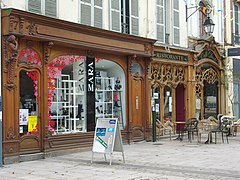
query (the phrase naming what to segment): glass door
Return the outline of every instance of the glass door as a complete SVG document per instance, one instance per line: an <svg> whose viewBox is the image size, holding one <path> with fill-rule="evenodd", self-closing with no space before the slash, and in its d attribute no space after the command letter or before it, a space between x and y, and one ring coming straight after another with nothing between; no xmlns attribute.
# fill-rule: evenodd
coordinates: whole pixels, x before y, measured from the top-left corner
<svg viewBox="0 0 240 180"><path fill-rule="evenodd" d="M19 100L19 125L20 147L20 151L23 152L31 152L31 153L40 151L41 147L41 143L40 134L41 130L40 121L39 104L40 100L39 93L39 73L36 71L31 71L21 70L19 74L19 95L20 93Z"/></svg>

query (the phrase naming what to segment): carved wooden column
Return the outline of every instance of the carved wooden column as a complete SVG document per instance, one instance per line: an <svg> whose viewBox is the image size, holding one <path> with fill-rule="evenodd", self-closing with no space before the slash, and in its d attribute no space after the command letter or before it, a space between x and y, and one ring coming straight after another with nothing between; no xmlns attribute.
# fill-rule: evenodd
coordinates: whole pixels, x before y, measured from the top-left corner
<svg viewBox="0 0 240 180"><path fill-rule="evenodd" d="M172 121L175 122L176 120L176 89L177 85L176 84L174 85L173 86L171 89L172 89Z"/></svg>
<svg viewBox="0 0 240 180"><path fill-rule="evenodd" d="M224 72L222 69L220 72L220 77L221 77L219 82L220 84L220 95L219 99L220 98L219 102L221 103L220 105L219 114L225 114L229 112L226 112L226 90L225 86L226 87L221 81L222 78L224 81L222 82L225 82L224 77L225 78Z"/></svg>
<svg viewBox="0 0 240 180"><path fill-rule="evenodd" d="M18 155L19 151L19 134L18 121L15 120L18 119L17 107L18 107L17 103L15 103L19 101L15 98L16 91L15 72L15 68L17 59L18 51L18 43L17 38L13 35L9 35L11 36L4 36L3 39L3 72L2 76L3 88L3 114L3 153L4 157L8 155Z"/></svg>
<svg viewBox="0 0 240 180"><path fill-rule="evenodd" d="M48 114L48 98L44 98L43 97L43 102L43 106L47 108L43 108L43 115L42 122L43 120L42 127L43 131L42 135L43 143L43 148L45 152L48 152L50 147L49 137L53 136L52 135L52 133L49 129ZM54 45L54 43L52 42L46 42L48 43L44 43L44 55L43 53L44 58L43 75L44 83L43 81L44 86L43 91L44 91L43 96L44 97L48 94L48 66L50 59L52 49Z"/></svg>
<svg viewBox="0 0 240 180"><path fill-rule="evenodd" d="M187 82L186 97L187 102L186 105L187 112L186 115L186 119L191 118L196 116L196 85L195 74L195 70L194 66L188 66L187 69L188 72L186 78L187 78Z"/></svg>

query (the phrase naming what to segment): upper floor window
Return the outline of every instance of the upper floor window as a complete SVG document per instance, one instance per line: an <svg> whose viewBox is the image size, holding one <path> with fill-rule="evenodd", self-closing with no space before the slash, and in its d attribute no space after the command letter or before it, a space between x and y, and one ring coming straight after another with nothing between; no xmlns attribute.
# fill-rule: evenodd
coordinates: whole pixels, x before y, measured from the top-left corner
<svg viewBox="0 0 240 180"><path fill-rule="evenodd" d="M139 35L139 4L138 0L111 0L110 3L110 28L111 30L119 32L128 34Z"/></svg>
<svg viewBox="0 0 240 180"><path fill-rule="evenodd" d="M164 13L165 5L165 1L163 0L156 0L157 4L156 5L156 21L157 31L156 29L157 36L157 40L162 43L166 42L165 41L165 11Z"/></svg>
<svg viewBox="0 0 240 180"><path fill-rule="evenodd" d="M155 0L156 4L156 30L156 37L159 42L168 44L170 43L174 45L179 45L180 43L180 24L179 19L180 21L179 14L179 0L170 0L172 1L166 0Z"/></svg>
<svg viewBox="0 0 240 180"><path fill-rule="evenodd" d="M80 10L80 23L86 25L92 26L100 28L102 28L103 24L103 9L102 0L79 0Z"/></svg>
<svg viewBox="0 0 240 180"><path fill-rule="evenodd" d="M180 30L179 15L179 0L173 0L173 44L175 45L179 45L180 43Z"/></svg>
<svg viewBox="0 0 240 180"><path fill-rule="evenodd" d="M234 25L234 43L239 44L240 44L240 27L239 23L240 17L240 6L237 4L235 4L234 7L234 14L235 18Z"/></svg>
<svg viewBox="0 0 240 180"><path fill-rule="evenodd" d="M27 7L28 11L32 12L47 15L45 16L57 17L57 0L27 0Z"/></svg>

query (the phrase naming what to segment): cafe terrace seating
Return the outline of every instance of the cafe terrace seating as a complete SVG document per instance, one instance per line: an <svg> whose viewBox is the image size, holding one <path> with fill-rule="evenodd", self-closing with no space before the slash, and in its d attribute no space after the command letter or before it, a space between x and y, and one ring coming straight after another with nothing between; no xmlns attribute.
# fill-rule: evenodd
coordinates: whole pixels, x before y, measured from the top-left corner
<svg viewBox="0 0 240 180"><path fill-rule="evenodd" d="M193 138L194 140L194 135L195 131L198 137L198 130L197 128L198 124L198 120L195 118L189 118L186 122L184 127L183 130L180 131L181 136L181 140L183 140L183 137L186 131L188 135L188 139L191 143Z"/></svg>
<svg viewBox="0 0 240 180"><path fill-rule="evenodd" d="M233 135L236 136L237 134L238 129L240 126L240 119L234 121L232 127L233 125Z"/></svg>
<svg viewBox="0 0 240 180"><path fill-rule="evenodd" d="M169 135L170 137L170 141L172 138L171 138L173 131L174 127L172 122L168 120L164 123L163 123L158 119L156 119L156 129L158 137L158 141L160 137L160 135L170 134Z"/></svg>
<svg viewBox="0 0 240 180"><path fill-rule="evenodd" d="M207 134L208 136L209 141L211 141L212 138L211 133L214 132L216 133L221 131L221 127L219 125L219 121L212 116L208 117L210 118L200 120L198 124L198 142L201 142L201 138L202 134ZM217 137L215 133L215 135L215 142L216 144L216 139Z"/></svg>
<svg viewBox="0 0 240 180"><path fill-rule="evenodd" d="M208 134L208 138L210 143L212 140L212 133L216 134L215 135L215 143L217 143L217 134L220 133L222 137L222 142L224 142L224 134L225 134L227 142L228 143L229 143L228 138L230 131L231 125L229 119L230 119L234 118L232 116L222 115L218 115L218 119L216 119L212 116L211 116L207 119L200 120L198 124L198 129L199 137L198 142L201 142L201 135L204 134Z"/></svg>

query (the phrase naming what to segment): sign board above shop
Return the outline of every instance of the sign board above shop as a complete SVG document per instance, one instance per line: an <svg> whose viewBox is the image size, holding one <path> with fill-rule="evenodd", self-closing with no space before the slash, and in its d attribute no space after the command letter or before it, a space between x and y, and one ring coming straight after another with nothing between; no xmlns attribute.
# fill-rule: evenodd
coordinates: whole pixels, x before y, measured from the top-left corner
<svg viewBox="0 0 240 180"><path fill-rule="evenodd" d="M240 48L228 48L228 56L240 56Z"/></svg>
<svg viewBox="0 0 240 180"><path fill-rule="evenodd" d="M164 52L154 51L154 53L153 57L155 58L164 59L177 61L186 62L188 61L188 56L181 55L177 54L169 53Z"/></svg>

